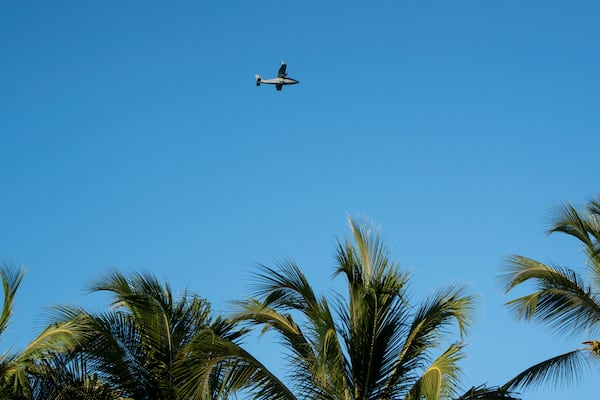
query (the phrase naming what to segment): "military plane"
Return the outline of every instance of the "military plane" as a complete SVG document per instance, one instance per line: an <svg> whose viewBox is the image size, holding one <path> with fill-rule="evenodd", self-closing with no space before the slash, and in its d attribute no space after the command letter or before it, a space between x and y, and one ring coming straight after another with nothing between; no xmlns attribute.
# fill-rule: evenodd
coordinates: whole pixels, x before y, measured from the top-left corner
<svg viewBox="0 0 600 400"><path fill-rule="evenodd" d="M290 85L299 83L299 81L294 79L287 76L286 69L286 64L283 60L279 69L277 78L269 79L262 79L260 75L256 74L256 86L260 86L261 83L268 84L274 84L277 91L282 90L283 85Z"/></svg>

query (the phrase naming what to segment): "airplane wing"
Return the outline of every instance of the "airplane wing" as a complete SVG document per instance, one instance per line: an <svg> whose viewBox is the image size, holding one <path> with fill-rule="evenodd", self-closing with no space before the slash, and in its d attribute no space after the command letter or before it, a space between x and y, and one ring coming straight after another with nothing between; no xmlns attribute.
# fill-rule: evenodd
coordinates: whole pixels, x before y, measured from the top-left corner
<svg viewBox="0 0 600 400"><path fill-rule="evenodd" d="M281 91L279 90L283 90L282 89L283 84L276 84L276 90Z"/></svg>
<svg viewBox="0 0 600 400"><path fill-rule="evenodd" d="M286 77L286 64L284 63L283 62L278 72L278 77L281 78Z"/></svg>

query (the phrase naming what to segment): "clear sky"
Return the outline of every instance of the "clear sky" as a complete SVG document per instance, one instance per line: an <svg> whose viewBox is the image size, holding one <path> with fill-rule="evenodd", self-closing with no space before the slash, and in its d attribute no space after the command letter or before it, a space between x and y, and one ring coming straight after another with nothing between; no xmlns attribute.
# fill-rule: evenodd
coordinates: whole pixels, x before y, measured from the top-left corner
<svg viewBox="0 0 600 400"><path fill-rule="evenodd" d="M56 2L4 0L0 8L0 260L26 265L28 273L18 295L13 323L2 339L0 351L27 342L41 329L49 306L67 303L99 308L106 299L85 293L85 286L108 268L149 271L169 281L177 292L186 287L210 300L218 312L227 310L227 302L248 295L247 279L258 263L270 264L281 256L295 259L319 290L331 288L335 239L348 234L346 215L365 216L381 226L395 259L412 271L415 300L448 283L463 282L480 296L476 325L467 340L469 357L464 363L465 387L486 383L497 386L535 362L577 347L584 338L558 337L542 326L516 321L502 305L507 299L497 278L507 255L514 253L571 266L580 266L583 259L575 242L563 236L545 236L549 213L563 202L583 203L599 192L597 151L600 145L600 4L596 1L495 1L363 2L198 1ZM560 389L546 388L522 394L527 399L596 397L598 372L584 376L581 386ZM255 87L254 73L274 77L283 58L288 64L288 74L302 82L278 92L271 86ZM262 359L277 370L281 361L276 343L250 342Z"/></svg>

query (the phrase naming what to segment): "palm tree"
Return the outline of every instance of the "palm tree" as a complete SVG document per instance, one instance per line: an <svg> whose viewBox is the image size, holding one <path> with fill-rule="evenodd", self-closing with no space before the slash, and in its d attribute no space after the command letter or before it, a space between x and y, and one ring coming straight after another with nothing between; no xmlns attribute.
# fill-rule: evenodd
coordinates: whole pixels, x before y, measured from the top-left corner
<svg viewBox="0 0 600 400"><path fill-rule="evenodd" d="M88 336L80 346L64 358L54 359L48 366L48 371L55 371L53 378L40 385L50 398L61 398L70 393L77 393L83 399L88 393L95 392L93 399L104 399L106 394L115 398L142 400L167 400L226 399L238 391L259 384L266 378L276 387L275 379L264 375L264 367L237 344L245 331L236 329L234 324L220 317L213 317L208 301L186 291L179 298L175 298L168 283L162 284L152 275L139 273L126 276L118 272L109 272L90 287L91 292L108 292L112 298L110 311L91 313L79 308L57 307L55 319L58 325L71 323L88 332Z"/></svg>
<svg viewBox="0 0 600 400"><path fill-rule="evenodd" d="M263 386L263 392L255 392L256 398L351 400L384 399L429 400L459 398L460 370L458 363L464 356L462 338L471 324L474 299L464 288L457 285L438 290L419 304L411 306L408 289L409 275L390 259L389 252L382 242L378 231L369 224L360 224L349 218L352 239L338 242L335 275L345 278L347 291L345 295L335 294L332 299L317 296L299 266L289 259L279 262L275 268L261 266L252 298L237 303L238 310L233 319L249 326L263 326L263 332L271 331L278 335L286 349L290 368L288 377L294 388L285 393L274 389L265 394L268 383ZM511 398L505 389L478 387L466 392L460 399ZM456 327L459 335L453 342L445 335L452 326ZM444 351L440 351L440 346L446 346Z"/></svg>
<svg viewBox="0 0 600 400"><path fill-rule="evenodd" d="M506 292L531 281L535 286L534 292L507 302L507 306L519 319L532 320L545 324L558 333L579 337L584 334L594 338L600 328L600 196L587 203L584 208L579 209L569 204L564 205L555 217L549 233L563 233L575 238L582 244L586 258L585 274L590 277L588 283L581 274L573 269L560 266L549 265L531 258L518 255L511 256L504 277ZM538 385L544 382L558 383L569 382L592 361L597 362L600 356L600 344L598 340L589 339L582 342L585 346L536 364L521 373L507 384L507 388L515 389Z"/></svg>

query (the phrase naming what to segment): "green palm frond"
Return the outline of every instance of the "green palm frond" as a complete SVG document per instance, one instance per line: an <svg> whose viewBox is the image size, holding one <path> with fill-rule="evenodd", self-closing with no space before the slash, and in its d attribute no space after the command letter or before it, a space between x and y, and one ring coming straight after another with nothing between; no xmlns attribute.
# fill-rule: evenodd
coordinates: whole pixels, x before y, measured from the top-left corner
<svg viewBox="0 0 600 400"><path fill-rule="evenodd" d="M267 330L273 330L279 334L283 344L290 350L294 365L292 375L297 378L302 376L309 380L310 384L303 382L298 385L302 393L313 398L318 398L323 391L333 390L337 380L338 386L340 377L332 379L331 371L337 368L339 373L343 373L343 362L332 316L324 299L312 305L304 304L298 311L307 322L306 327L306 333L295 321L291 314L285 312L290 310L288 303L284 304L277 301L267 303L254 299L250 299L246 301L236 303L237 313L231 318L235 321L243 322L247 325L263 325L263 333ZM270 292L264 292L264 299L274 299ZM297 286L291 285L286 290L294 291ZM278 285L274 290L281 291L282 286ZM315 297L309 295L307 303ZM280 279L281 283L286 280ZM312 294L312 289L308 293Z"/></svg>
<svg viewBox="0 0 600 400"><path fill-rule="evenodd" d="M88 333L85 329L81 329L77 323L69 321L63 324L56 323L49 326L37 337L21 352L13 358L7 366L4 377L17 392L29 393L31 390L31 381L32 375L41 372L38 367L43 364L54 358L56 354L72 351L84 341Z"/></svg>
<svg viewBox="0 0 600 400"><path fill-rule="evenodd" d="M380 281L383 275L389 270L388 265L390 258L389 250L384 244L381 237L380 229L367 222L360 223L351 217L348 220L355 246L346 247L349 249L358 249L349 253L358 255L360 260L356 260L356 264L362 266L361 271L365 279L375 283ZM347 245L352 242L346 241Z"/></svg>
<svg viewBox="0 0 600 400"><path fill-rule="evenodd" d="M534 319L544 322L559 332L566 332L577 335L583 332L597 329L600 325L600 300L591 287L585 286L584 281L574 270L551 267L532 259L520 256L514 256L509 259L509 265L503 278L505 279L507 291L511 290L516 286L530 280L536 284L536 290L532 293L507 302L508 307L520 318L529 320Z"/></svg>
<svg viewBox="0 0 600 400"><path fill-rule="evenodd" d="M20 352L15 354L5 353L2 357L2 368L3 390L9 390L13 398L26 398L32 395L32 383L35 379L35 375L42 372L41 366L56 355L73 350L83 342L88 334L86 329L81 329L78 323L74 321L51 324ZM12 313L12 306L16 292L24 277L24 268L14 268L4 265L0 270L0 277L2 281L4 292L4 302L2 314L0 318L0 332L6 328Z"/></svg>
<svg viewBox="0 0 600 400"><path fill-rule="evenodd" d="M32 388L32 398L38 399L55 400L69 399L76 400L114 400L120 398L120 393L116 391L96 374L91 374L85 361L80 354L74 353L69 353L55 354L52 358L47 360L38 366L38 373L34 374L34 378Z"/></svg>
<svg viewBox="0 0 600 400"><path fill-rule="evenodd" d="M31 342L27 346L16 359L21 360L38 361L55 354L67 351L71 351L87 341L90 336L89 326L83 323L82 319L72 319L72 320L51 324Z"/></svg>
<svg viewBox="0 0 600 400"><path fill-rule="evenodd" d="M107 273L90 286L90 291L103 291L108 292L113 296L112 305L115 309L125 310L132 315L134 320L143 323L144 329L140 333L144 335L144 340L155 349L159 348L163 342L163 335L170 336L168 314L173 303L170 289L167 284L163 285L154 277L148 274L135 273L128 277L117 271L112 271Z"/></svg>
<svg viewBox="0 0 600 400"><path fill-rule="evenodd" d="M9 322L12 312L15 295L24 277L25 273L23 267L13 267L3 263L0 267L0 277L3 289L4 297L2 311L0 314L0 334L4 332Z"/></svg>
<svg viewBox="0 0 600 400"><path fill-rule="evenodd" d="M464 349L464 343L452 343L447 350L443 353L430 365L416 382L409 393L408 398L416 400L424 398L430 400L448 399L454 397L457 393L460 386L461 371L457 363L464 358L463 347Z"/></svg>
<svg viewBox="0 0 600 400"><path fill-rule="evenodd" d="M55 324L63 324L77 322L81 328L88 333L85 341L72 353L85 361L89 370L101 377L113 387L128 393L135 393L139 385L144 385L145 379L145 371L144 364L145 354L144 349L140 344L140 336L135 325L131 323L131 317L121 311L115 311L90 313L80 308L64 306L55 308L51 317Z"/></svg>
<svg viewBox="0 0 600 400"><path fill-rule="evenodd" d="M516 397L515 393L501 387L488 387L484 385L480 385L482 386L473 387L468 390L462 395L459 397L455 398L455 400L520 400L520 398Z"/></svg>
<svg viewBox="0 0 600 400"><path fill-rule="evenodd" d="M393 387L407 371L412 371L424 368L428 360L430 350L441 345L442 333L454 323L458 325L461 336L465 334L472 321L473 316L475 297L467 294L464 288L456 286L451 286L436 292L422 303L415 313L409 328L393 374L389 377L388 386Z"/></svg>
<svg viewBox="0 0 600 400"><path fill-rule="evenodd" d="M278 309L292 309L301 310L307 312L307 308L316 307L318 302L317 298L306 278L296 263L287 259L277 263L277 269L271 268L263 265L259 265L260 271L256 276L257 283L254 286L254 296L260 298L264 298L263 303Z"/></svg>
<svg viewBox="0 0 600 400"><path fill-rule="evenodd" d="M579 349L556 356L528 368L513 378L501 388L511 390L524 389L537 386L543 383L550 383L556 385L562 385L569 384L580 375L580 373L589 366L584 349Z"/></svg>
<svg viewBox="0 0 600 400"><path fill-rule="evenodd" d="M304 336L301 329L290 314L282 314L277 310L264 304L258 300L254 299L250 299L246 301L236 302L234 306L237 311L232 317L232 321L241 322L247 325L264 325L263 333L270 329L276 330L297 353L306 357L310 356L311 350L310 344Z"/></svg>
<svg viewBox="0 0 600 400"><path fill-rule="evenodd" d="M591 279L595 287L600 288L600 195L587 204L584 209L578 209L570 205L564 205L559 213L555 216L553 225L548 233L560 232L570 235L578 239L584 246L585 252L587 256L587 261L591 274Z"/></svg>
<svg viewBox="0 0 600 400"><path fill-rule="evenodd" d="M186 378L175 382L180 389L182 398L201 398L224 399L241 389L252 393L255 399L278 399L295 400L294 396L284 384L261 363L249 353L236 343L223 339L207 328L203 334L197 336L183 351L188 356L179 358L175 365L176 376ZM201 381L205 384L197 384Z"/></svg>
<svg viewBox="0 0 600 400"><path fill-rule="evenodd" d="M589 219L589 215L569 204L564 204L554 218L553 226L549 229L548 233L561 232L573 236L581 242L587 247L593 247L593 237L590 237L591 229L593 225L593 221Z"/></svg>

